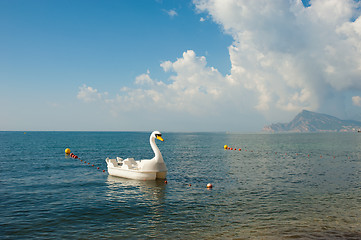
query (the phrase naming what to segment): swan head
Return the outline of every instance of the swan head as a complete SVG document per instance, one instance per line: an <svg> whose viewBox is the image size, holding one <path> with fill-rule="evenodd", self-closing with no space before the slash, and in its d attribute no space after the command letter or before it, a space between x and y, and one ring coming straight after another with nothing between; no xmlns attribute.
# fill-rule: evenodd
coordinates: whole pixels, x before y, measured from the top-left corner
<svg viewBox="0 0 361 240"><path fill-rule="evenodd" d="M161 136L162 136L161 132L157 131L154 131L153 133L152 131L151 138L157 139L161 141L165 141L164 140Z"/></svg>

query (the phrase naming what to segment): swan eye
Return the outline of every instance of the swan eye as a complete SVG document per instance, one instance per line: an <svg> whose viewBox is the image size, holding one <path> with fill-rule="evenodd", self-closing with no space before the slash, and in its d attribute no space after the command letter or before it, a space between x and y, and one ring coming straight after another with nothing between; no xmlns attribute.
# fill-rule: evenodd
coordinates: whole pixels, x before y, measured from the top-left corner
<svg viewBox="0 0 361 240"><path fill-rule="evenodd" d="M163 135L159 134L155 134L156 137L161 137Z"/></svg>

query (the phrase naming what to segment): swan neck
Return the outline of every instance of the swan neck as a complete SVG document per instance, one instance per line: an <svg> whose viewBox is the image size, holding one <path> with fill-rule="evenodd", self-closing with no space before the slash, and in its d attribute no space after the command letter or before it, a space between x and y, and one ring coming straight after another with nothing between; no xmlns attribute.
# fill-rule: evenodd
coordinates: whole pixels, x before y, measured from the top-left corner
<svg viewBox="0 0 361 240"><path fill-rule="evenodd" d="M157 162L162 162L163 160L162 154L161 153L158 147L155 142L155 138L152 138L151 136L150 140L150 144L155 155L155 157L154 157Z"/></svg>

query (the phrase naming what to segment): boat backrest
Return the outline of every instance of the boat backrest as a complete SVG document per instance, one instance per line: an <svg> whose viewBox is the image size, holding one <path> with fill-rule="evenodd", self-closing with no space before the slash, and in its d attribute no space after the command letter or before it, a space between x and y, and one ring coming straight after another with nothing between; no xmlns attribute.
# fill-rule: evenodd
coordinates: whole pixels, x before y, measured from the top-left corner
<svg viewBox="0 0 361 240"><path fill-rule="evenodd" d="M128 158L128 160L131 164L135 165L136 163L134 159L135 158Z"/></svg>
<svg viewBox="0 0 361 240"><path fill-rule="evenodd" d="M135 158L128 158L124 160L123 163L123 164L127 165L129 169L133 168L136 164L135 160L133 159Z"/></svg>
<svg viewBox="0 0 361 240"><path fill-rule="evenodd" d="M114 166L112 167L117 167L118 165L118 163L116 159L109 159L108 162L110 164Z"/></svg>

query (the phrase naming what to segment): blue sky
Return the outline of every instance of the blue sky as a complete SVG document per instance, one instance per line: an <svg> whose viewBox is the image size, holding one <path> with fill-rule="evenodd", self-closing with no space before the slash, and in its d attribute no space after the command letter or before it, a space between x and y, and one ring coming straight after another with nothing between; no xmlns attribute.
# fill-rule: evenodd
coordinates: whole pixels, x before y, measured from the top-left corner
<svg viewBox="0 0 361 240"><path fill-rule="evenodd" d="M140 1L39 1L0 0L0 109L1 113L0 130L122 130L150 131L156 129L167 131L231 131L252 132L261 130L263 125L278 121L287 122L302 109L323 112L343 118L361 119L361 46L357 43L361 41L360 6L358 1L310 1L303 4L299 1L277 1L265 3L261 1L209 1L205 0L185 1L148 0Z"/></svg>

